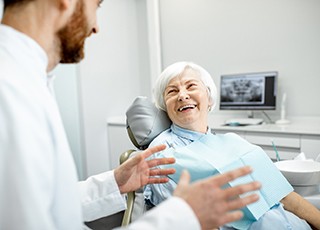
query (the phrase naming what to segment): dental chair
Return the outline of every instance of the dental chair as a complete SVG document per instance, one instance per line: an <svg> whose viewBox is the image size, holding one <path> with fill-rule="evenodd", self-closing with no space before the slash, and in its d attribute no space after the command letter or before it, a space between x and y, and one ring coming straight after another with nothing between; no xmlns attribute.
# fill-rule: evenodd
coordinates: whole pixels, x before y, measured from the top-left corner
<svg viewBox="0 0 320 230"><path fill-rule="evenodd" d="M138 150L131 149L121 154L120 159L120 164L136 154L139 154L139 150L143 150L147 148L153 139L157 136L163 131L167 129L171 126L171 120L168 118L167 113L155 107L154 103L152 103L149 99L145 97L139 96L134 100L132 104L128 109L126 113L126 120L127 132L129 137L131 141ZM127 193L127 208L124 214L122 222L122 226L127 226L130 222L135 220L145 212L149 209L145 204L143 192L143 187L133 192Z"/></svg>
<svg viewBox="0 0 320 230"><path fill-rule="evenodd" d="M127 132L130 139L133 144L137 149L131 149L124 152L120 155L119 163L121 164L131 157L139 153L140 150L146 149L154 138L166 129L170 127L171 122L166 113L156 108L155 106L148 98L140 96L136 98L128 109L126 113ZM89 222L85 222L85 225L94 230L110 230L121 225L122 226L126 226L131 222L141 216L147 210L147 206L144 201L143 188L141 188L133 192L127 193L127 209L124 211Z"/></svg>

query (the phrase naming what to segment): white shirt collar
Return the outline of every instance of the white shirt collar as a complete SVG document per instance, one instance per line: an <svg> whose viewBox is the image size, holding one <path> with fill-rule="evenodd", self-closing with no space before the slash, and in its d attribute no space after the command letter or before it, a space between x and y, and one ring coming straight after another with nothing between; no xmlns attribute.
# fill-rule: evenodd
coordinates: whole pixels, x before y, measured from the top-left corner
<svg viewBox="0 0 320 230"><path fill-rule="evenodd" d="M1 24L0 25L0 40L4 42L1 44L6 44L5 49L18 63L22 65L26 68L30 69L36 78L42 77L46 81L45 83L47 86L47 74L48 58L46 53L42 47L34 40L30 37L25 34L18 31L11 27Z"/></svg>

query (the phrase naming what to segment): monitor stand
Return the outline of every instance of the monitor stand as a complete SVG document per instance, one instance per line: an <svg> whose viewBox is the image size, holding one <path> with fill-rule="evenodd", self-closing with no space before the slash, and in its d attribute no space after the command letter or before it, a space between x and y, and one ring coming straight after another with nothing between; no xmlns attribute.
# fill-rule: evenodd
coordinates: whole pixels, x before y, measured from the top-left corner
<svg viewBox="0 0 320 230"><path fill-rule="evenodd" d="M229 119L225 121L225 125L234 126L240 126L255 125L259 125L263 123L263 119L259 118L254 118L254 114L253 111L248 111L248 118L237 118Z"/></svg>
<svg viewBox="0 0 320 230"><path fill-rule="evenodd" d="M250 111L247 111L248 118L251 119L249 118L254 118L254 112L252 110L248 110Z"/></svg>

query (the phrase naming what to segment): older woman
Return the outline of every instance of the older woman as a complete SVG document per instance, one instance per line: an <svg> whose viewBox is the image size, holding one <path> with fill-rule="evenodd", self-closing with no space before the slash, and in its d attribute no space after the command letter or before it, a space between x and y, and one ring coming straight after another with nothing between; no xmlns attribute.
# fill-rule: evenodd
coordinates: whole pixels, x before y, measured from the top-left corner
<svg viewBox="0 0 320 230"><path fill-rule="evenodd" d="M274 169L272 163L265 153L260 148L249 143L235 134L216 135L211 133L208 124L208 114L214 107L216 103L217 93L216 87L209 73L204 69L198 65L188 62L178 62L166 68L158 78L154 90L154 97L156 106L162 110L166 111L172 122L171 127L163 132L153 140L149 147L161 144L167 145L167 149L162 152L158 153L158 157L163 156L172 156L176 157L177 165L177 172L183 168L187 169L194 180L203 178L218 172L218 166L222 166L221 162L232 162L239 158L244 157L239 153L249 149L256 152L252 159L263 162L263 166L268 167L268 174L275 175L275 178L279 177L278 184L270 187L280 195L273 202L262 214L258 207L248 209L252 211L247 219L230 225L221 227L223 229L311 229L305 220L317 228L320 228L320 212L313 206L296 193L285 179L280 176L278 170ZM157 205L170 196L177 184L175 177L171 177L168 183L156 185L148 185L145 187L144 194L147 201L153 205ZM269 197L272 197L272 191L267 190L271 182L265 182L266 188L265 193L269 193ZM202 147L208 143L213 152L202 153L208 147ZM261 175L262 180L269 180ZM256 215L256 221L251 215Z"/></svg>

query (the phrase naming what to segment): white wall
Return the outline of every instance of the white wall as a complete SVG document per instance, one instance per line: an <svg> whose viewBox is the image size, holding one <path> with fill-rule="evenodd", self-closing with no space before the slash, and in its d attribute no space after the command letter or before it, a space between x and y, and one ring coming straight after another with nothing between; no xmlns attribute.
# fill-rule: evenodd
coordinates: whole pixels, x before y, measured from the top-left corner
<svg viewBox="0 0 320 230"><path fill-rule="evenodd" d="M3 10L3 2L4 1L0 0L0 20L2 18Z"/></svg>
<svg viewBox="0 0 320 230"><path fill-rule="evenodd" d="M100 27L100 32L97 36L93 35L86 43L86 58L80 65L80 74L82 105L82 110L84 121L85 147L87 162L87 168L88 176L97 173L102 172L109 168L109 162L107 140L107 132L106 121L108 117L119 115L124 115L126 110L135 97L139 95L150 95L148 86L150 83L148 76L149 69L147 39L146 35L145 8L145 1L139 0L134 1L122 0L110 0L104 2L102 7L99 12L98 19Z"/></svg>
<svg viewBox="0 0 320 230"><path fill-rule="evenodd" d="M84 145L84 140L82 122L81 104L79 91L78 65L58 65L53 72L56 77L54 83L55 94L68 139L70 146L77 168L79 179L85 179L87 174L86 171Z"/></svg>
<svg viewBox="0 0 320 230"><path fill-rule="evenodd" d="M223 1L217 0L161 0L160 5L162 50L163 66L166 66L176 61L185 60L193 61L203 66L213 75L215 81L219 87L219 78L221 74L275 70L279 71L279 88L280 98L283 92L287 92L287 116L320 116L320 105L317 101L320 96L320 63L320 0L314 0L227 0ZM267 113L279 118L279 110ZM231 114L235 113L217 111L216 114Z"/></svg>

